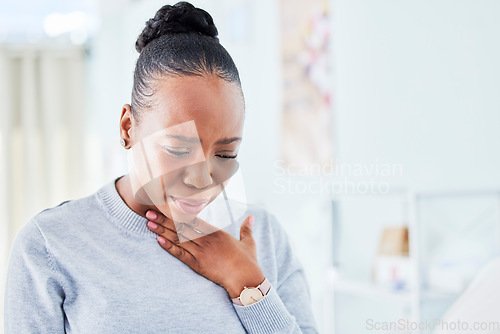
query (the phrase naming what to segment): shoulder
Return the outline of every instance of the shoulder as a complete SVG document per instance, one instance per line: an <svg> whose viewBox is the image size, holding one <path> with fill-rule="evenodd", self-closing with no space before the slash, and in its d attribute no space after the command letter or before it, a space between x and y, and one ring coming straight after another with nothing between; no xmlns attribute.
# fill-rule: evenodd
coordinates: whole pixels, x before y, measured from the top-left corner
<svg viewBox="0 0 500 334"><path fill-rule="evenodd" d="M33 217L20 228L16 234L12 246L12 250L20 251L30 249L44 250L45 246L44 238L37 224L37 223Z"/></svg>
<svg viewBox="0 0 500 334"><path fill-rule="evenodd" d="M278 233L282 233L283 229L281 224L274 213L267 208L262 205L254 203L238 203L241 207L244 214L240 218L240 226L249 215L253 215L255 218L255 223L253 227L254 230L266 230L267 232Z"/></svg>
<svg viewBox="0 0 500 334"><path fill-rule="evenodd" d="M261 243L264 248L271 247L278 254L282 253L288 249L289 245L289 237L285 227L282 222L278 219L276 214L269 209L259 204L252 203L247 205L246 215L241 218L241 223L245 220L248 215L254 215L255 221L252 227L252 232L256 240Z"/></svg>
<svg viewBox="0 0 500 334"><path fill-rule="evenodd" d="M52 207L47 208L39 212L30 218L25 224L21 226L14 239L18 246L33 244L40 245L48 239L63 237L75 229L73 227L90 222L89 215L94 215L99 208L99 203L94 192L94 194L76 199L66 200Z"/></svg>
<svg viewBox="0 0 500 334"><path fill-rule="evenodd" d="M96 210L100 209L99 203L96 197L98 195L94 193L95 194L76 199L66 200L55 206L47 208L34 215L31 220L42 230L44 230L56 228L70 224L76 221L86 221L89 215L95 214Z"/></svg>

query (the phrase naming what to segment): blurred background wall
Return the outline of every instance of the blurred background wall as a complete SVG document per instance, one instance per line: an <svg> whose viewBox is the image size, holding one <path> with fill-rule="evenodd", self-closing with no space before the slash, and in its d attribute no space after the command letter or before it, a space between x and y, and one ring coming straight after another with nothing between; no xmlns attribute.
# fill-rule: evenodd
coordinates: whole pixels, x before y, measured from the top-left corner
<svg viewBox="0 0 500 334"><path fill-rule="evenodd" d="M306 267L316 317L322 333L367 333L366 319L439 318L489 260L499 256L500 224L500 159L499 149L500 100L500 47L496 42L500 36L500 2L493 0L426 0L422 1L370 0L330 0L329 13L332 109L331 137L325 138L325 146L332 150L332 164L323 164L321 174L301 165L282 168L283 132L283 83L281 18L288 2L275 0L207 0L191 2L212 14L219 31L221 43L228 49L240 71L247 107L244 138L239 155L249 201L263 205L276 215L289 232L295 251ZM133 46L145 23L165 2L156 0L70 1L20 1L0 0L0 92L1 96L0 179L1 278L3 283L10 244L19 227L37 212L66 200L90 194L107 181L127 171L125 151L119 145L118 123L122 105L130 102L134 64L138 55ZM383 230L392 225L409 228L409 254L384 258L392 270L402 270L397 283L388 278L373 282L374 261L379 258ZM455 278L453 289L443 289L443 280ZM62 18L53 13L72 14Z"/></svg>

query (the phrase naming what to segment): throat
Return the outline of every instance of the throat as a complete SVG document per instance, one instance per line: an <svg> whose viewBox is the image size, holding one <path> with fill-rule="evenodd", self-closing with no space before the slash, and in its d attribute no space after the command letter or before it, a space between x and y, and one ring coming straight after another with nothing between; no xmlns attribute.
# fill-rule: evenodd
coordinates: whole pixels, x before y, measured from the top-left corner
<svg viewBox="0 0 500 334"><path fill-rule="evenodd" d="M128 174L121 177L115 181L115 186L118 193L123 200L130 209L146 219L146 213L148 210L152 210L159 211L154 205L148 205L140 203L135 199L131 186L129 176Z"/></svg>

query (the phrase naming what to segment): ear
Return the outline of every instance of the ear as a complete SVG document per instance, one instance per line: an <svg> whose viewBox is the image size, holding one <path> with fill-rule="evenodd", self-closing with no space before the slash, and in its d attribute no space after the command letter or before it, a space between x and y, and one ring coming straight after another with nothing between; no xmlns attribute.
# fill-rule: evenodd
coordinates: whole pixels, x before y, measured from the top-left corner
<svg viewBox="0 0 500 334"><path fill-rule="evenodd" d="M130 104L125 104L122 109L122 111L120 119L120 137L124 139L126 144L124 148L129 148L133 145L132 140L131 134L132 132L132 117L131 108Z"/></svg>

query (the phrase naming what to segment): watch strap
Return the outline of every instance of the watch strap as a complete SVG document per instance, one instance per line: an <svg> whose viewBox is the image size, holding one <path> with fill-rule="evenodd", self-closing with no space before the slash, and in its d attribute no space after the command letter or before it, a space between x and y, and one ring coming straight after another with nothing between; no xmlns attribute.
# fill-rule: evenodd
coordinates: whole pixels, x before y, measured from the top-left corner
<svg viewBox="0 0 500 334"><path fill-rule="evenodd" d="M271 285L270 281L266 277L262 283L260 284L258 288L260 289L263 294L263 296L267 295L267 294L271 287Z"/></svg>

